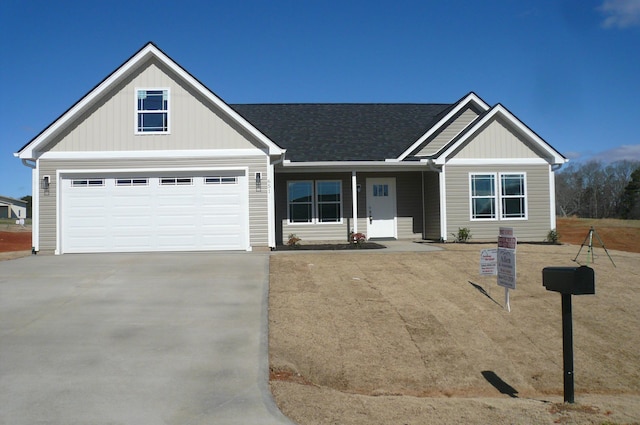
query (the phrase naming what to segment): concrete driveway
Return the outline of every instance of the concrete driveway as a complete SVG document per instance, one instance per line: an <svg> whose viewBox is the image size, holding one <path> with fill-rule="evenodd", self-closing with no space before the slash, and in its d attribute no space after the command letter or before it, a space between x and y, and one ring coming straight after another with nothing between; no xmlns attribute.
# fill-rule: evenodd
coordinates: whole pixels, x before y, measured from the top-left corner
<svg viewBox="0 0 640 425"><path fill-rule="evenodd" d="M273 403L268 386L267 325L268 253L161 253L157 254L130 254L33 256L0 263L0 424L244 424L290 424Z"/></svg>

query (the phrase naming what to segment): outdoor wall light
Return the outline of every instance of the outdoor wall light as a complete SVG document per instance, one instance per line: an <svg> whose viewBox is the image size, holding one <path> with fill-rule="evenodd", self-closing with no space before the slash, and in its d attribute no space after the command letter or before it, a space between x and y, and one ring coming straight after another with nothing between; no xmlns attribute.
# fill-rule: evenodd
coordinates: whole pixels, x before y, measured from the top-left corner
<svg viewBox="0 0 640 425"><path fill-rule="evenodd" d="M256 192L261 192L262 179L262 175L261 172L256 172L255 175L255 180Z"/></svg>
<svg viewBox="0 0 640 425"><path fill-rule="evenodd" d="M357 187L357 192L360 193L361 191L361 184L357 184L356 189Z"/></svg>
<svg viewBox="0 0 640 425"><path fill-rule="evenodd" d="M50 185L50 176L48 175L44 175L41 182L41 189L46 190L48 190Z"/></svg>

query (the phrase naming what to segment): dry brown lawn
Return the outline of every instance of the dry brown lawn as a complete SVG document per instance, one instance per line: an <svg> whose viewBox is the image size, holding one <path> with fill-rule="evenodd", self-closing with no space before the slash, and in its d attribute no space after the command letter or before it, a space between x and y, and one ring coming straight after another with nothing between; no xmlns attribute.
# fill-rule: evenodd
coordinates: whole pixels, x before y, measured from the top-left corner
<svg viewBox="0 0 640 425"><path fill-rule="evenodd" d="M496 285L495 277L479 277L479 249L492 245L447 244L444 251L428 253L284 253L271 256L269 315L271 386L274 397L283 412L299 424L608 424L640 424L640 254L609 250L617 266L613 266L600 247L595 247L596 295L573 296L573 310L576 405L563 404L562 336L560 295L544 290L540 273L545 266L572 266L580 245L517 245L517 289L511 292L511 313L504 310L504 289ZM582 262L587 258L583 253L577 261Z"/></svg>

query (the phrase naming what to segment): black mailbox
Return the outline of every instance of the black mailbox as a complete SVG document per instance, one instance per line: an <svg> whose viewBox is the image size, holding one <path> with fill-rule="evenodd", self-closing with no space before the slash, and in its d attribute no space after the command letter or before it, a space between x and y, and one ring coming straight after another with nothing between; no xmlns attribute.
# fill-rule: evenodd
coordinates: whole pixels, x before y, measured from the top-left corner
<svg viewBox="0 0 640 425"><path fill-rule="evenodd" d="M574 295L595 294L595 279L594 270L586 266L578 267L547 267L543 269L543 286L548 290L558 292L562 294Z"/></svg>

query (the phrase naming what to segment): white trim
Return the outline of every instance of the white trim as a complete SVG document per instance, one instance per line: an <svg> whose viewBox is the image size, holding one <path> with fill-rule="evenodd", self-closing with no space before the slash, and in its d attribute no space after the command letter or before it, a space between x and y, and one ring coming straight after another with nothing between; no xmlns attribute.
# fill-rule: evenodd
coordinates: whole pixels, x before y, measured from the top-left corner
<svg viewBox="0 0 640 425"><path fill-rule="evenodd" d="M170 87L135 87L134 92L134 111L135 115L134 120L134 135L170 135L172 122L171 111L171 92ZM138 117L141 112L138 108L138 92L143 90L146 91L167 91L167 109L157 113L167 112L167 131L149 131L147 132L138 130ZM142 113L144 113L143 109Z"/></svg>
<svg viewBox="0 0 640 425"><path fill-rule="evenodd" d="M157 150L135 151L92 151L82 152L78 151L62 152L45 152L38 158L47 159L120 159L143 158L192 158L215 157L237 157L260 156L267 156L265 152L259 149L228 149L212 150Z"/></svg>
<svg viewBox="0 0 640 425"><path fill-rule="evenodd" d="M51 137L57 134L65 128L67 124L78 116L87 108L93 104L106 92L134 70L139 65L151 57L155 57L180 77L231 118L237 122L259 141L264 144L270 154L277 155L286 152L263 134L212 92L193 77L175 62L167 56L151 43L149 43L115 71L34 139L18 153L20 158L25 159L35 158L34 151L48 142Z"/></svg>
<svg viewBox="0 0 640 425"><path fill-rule="evenodd" d="M465 134L454 143L436 155L435 160L436 164L443 164L447 162L448 157L452 154L472 137L476 131L480 129L497 115L499 115L506 119L515 126L517 130L531 141L536 144L552 158L552 164L562 164L569 161L554 149L505 108L502 104L497 104L481 119L475 123L472 127L467 130Z"/></svg>
<svg viewBox="0 0 640 425"><path fill-rule="evenodd" d="M398 157L398 160L402 161L412 152L416 149L438 130L463 109L468 106L473 102L486 112L490 107L478 96L472 92L460 101L458 103L450 112L433 126L422 136Z"/></svg>
<svg viewBox="0 0 640 425"><path fill-rule="evenodd" d="M443 242L447 242L447 228L448 224L447 219L447 207L446 174L446 165L442 165L439 181L440 191L440 211L441 237Z"/></svg>
<svg viewBox="0 0 640 425"><path fill-rule="evenodd" d="M549 183L550 205L550 230L555 230L557 225L556 220L556 213L557 215L556 206L555 180L555 174L553 170L553 166L549 164Z"/></svg>
<svg viewBox="0 0 640 425"><path fill-rule="evenodd" d="M352 189L352 209L353 233L358 233L358 223L357 225L358 217L358 201L357 180L356 171L352 171L351 183Z"/></svg>
<svg viewBox="0 0 640 425"><path fill-rule="evenodd" d="M40 243L39 245L40 225L40 197L39 174L39 161L36 159L36 166L32 170L32 247L35 252L39 251Z"/></svg>
<svg viewBox="0 0 640 425"><path fill-rule="evenodd" d="M469 211L469 221L474 222L499 221L500 214L499 207L499 177L497 172L468 172L468 189ZM482 218L474 218L473 209L473 201L474 197L473 192L473 176L492 176L494 184L493 183L494 196L476 196L476 198L492 198L494 201L494 217Z"/></svg>
<svg viewBox="0 0 640 425"><path fill-rule="evenodd" d="M267 227L268 233L268 245L271 249L276 247L275 227L275 207L274 194L275 190L274 165L268 158L266 159L267 165L267 180L266 184L267 198L267 213L268 219Z"/></svg>
<svg viewBox="0 0 640 425"><path fill-rule="evenodd" d="M474 158L453 158L445 162L450 165L535 165L550 164L542 158L488 158L484 159Z"/></svg>

